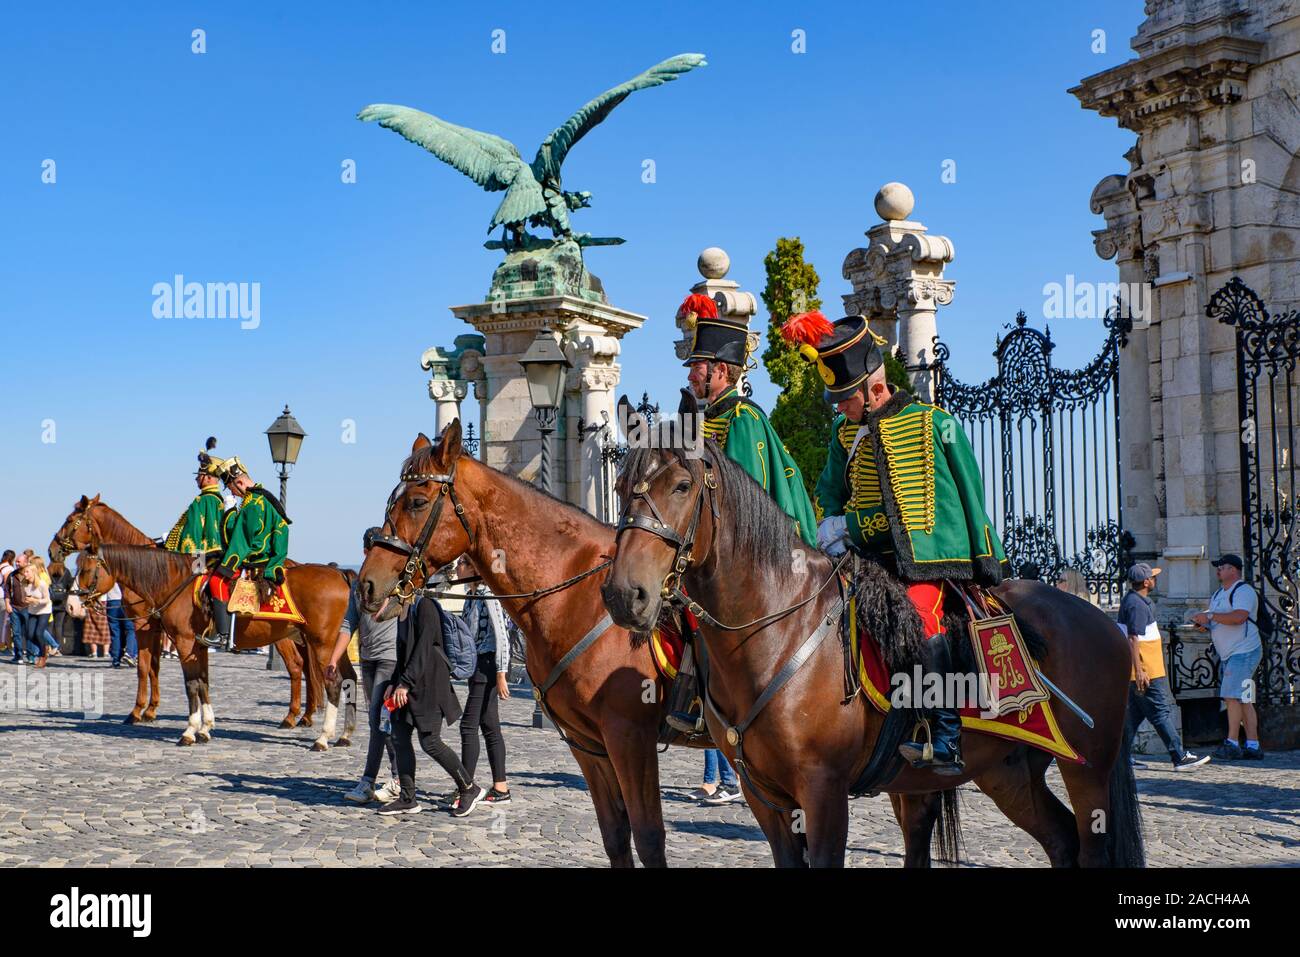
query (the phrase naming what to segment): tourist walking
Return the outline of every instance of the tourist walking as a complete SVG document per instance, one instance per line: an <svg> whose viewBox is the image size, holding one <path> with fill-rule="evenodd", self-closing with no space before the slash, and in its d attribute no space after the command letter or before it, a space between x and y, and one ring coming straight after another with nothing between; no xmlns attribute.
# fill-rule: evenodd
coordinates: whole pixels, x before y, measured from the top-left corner
<svg viewBox="0 0 1300 957"><path fill-rule="evenodd" d="M462 762L470 776L474 776L480 754L480 732L487 749L493 784L482 801L486 804L504 804L511 800L505 769L505 744L500 722L498 701L509 699L508 673L510 661L510 646L506 619L499 602L489 597L492 592L481 582L468 593L463 615L475 640L477 657L475 673L469 677L465 708L460 724ZM462 574L469 570L468 563L463 561L458 567Z"/></svg>
<svg viewBox="0 0 1300 957"><path fill-rule="evenodd" d="M399 796L379 809L379 813L388 815L415 813L423 809L414 797L416 764L411 735L417 734L421 748L450 775L458 791L458 800L450 813L458 817L466 816L480 803L486 792L476 784L457 755L440 737L441 726L459 720L462 712L451 683L451 674L444 648L442 612L435 600L423 597L416 600L399 623L397 631L397 657L395 675L386 698L391 698L391 734L397 762L400 790Z"/></svg>
<svg viewBox="0 0 1300 957"><path fill-rule="evenodd" d="M384 708L385 690L392 681L397 662L397 618L379 621L361 609L357 598L357 585L354 581L350 591L347 609L325 675L326 681L331 682L337 678L337 665L346 653L353 634L357 634L362 683L368 706L370 737L363 773L358 784L343 797L350 802L363 804L377 799L385 803L396 800L400 794L396 758L390 735L384 728L384 717L388 714ZM373 526L363 534L363 554L368 557L376 537L382 530ZM375 784L385 752L388 758L389 775L383 787L376 791Z"/></svg>

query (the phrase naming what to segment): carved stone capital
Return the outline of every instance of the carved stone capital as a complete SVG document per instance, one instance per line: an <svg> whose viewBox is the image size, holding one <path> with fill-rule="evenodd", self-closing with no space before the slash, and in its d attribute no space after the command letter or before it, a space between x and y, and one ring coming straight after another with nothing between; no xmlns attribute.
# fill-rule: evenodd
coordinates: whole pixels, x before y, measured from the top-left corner
<svg viewBox="0 0 1300 957"><path fill-rule="evenodd" d="M436 401L452 401L459 402L465 398L468 392L468 383L464 380L430 379L428 386L430 398Z"/></svg>

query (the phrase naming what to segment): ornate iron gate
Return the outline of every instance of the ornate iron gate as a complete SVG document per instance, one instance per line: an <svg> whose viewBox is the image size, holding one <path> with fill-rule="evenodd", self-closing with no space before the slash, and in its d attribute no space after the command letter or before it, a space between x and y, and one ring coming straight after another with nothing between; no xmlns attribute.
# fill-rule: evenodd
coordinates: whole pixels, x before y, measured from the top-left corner
<svg viewBox="0 0 1300 957"><path fill-rule="evenodd" d="M1261 298L1237 276L1211 297L1206 314L1235 328L1238 377L1238 417L1241 424L1240 463L1245 579L1251 582L1272 615L1274 630L1266 639L1257 697L1263 704L1292 705L1300 702L1300 611L1297 606L1300 577L1300 524L1296 496L1297 408L1300 404L1296 378L1297 362L1300 357L1300 313L1294 310L1277 315L1270 314Z"/></svg>
<svg viewBox="0 0 1300 957"><path fill-rule="evenodd" d="M1028 326L1024 312L1017 313L1014 327L996 343L997 374L985 382L972 385L957 380L948 369L949 347L935 340L935 403L957 417L971 442L985 481L986 506L1001 536L1013 573L1055 583L1075 568L1101 605L1118 604L1133 538L1123 529L1119 469L1120 441L1118 399L1119 349L1126 344L1132 318L1114 311L1104 318L1107 338L1099 354L1085 368L1072 372L1053 367L1050 329L1041 332Z"/></svg>
<svg viewBox="0 0 1300 957"><path fill-rule="evenodd" d="M598 435L601 462L598 484L598 495L599 509L597 518L606 523L613 523L620 511L615 486L618 470L628 451L627 444L620 442L615 425L607 422L601 426ZM657 424L659 417L659 406L650 402L648 393L644 393L634 410L643 416L651 426Z"/></svg>

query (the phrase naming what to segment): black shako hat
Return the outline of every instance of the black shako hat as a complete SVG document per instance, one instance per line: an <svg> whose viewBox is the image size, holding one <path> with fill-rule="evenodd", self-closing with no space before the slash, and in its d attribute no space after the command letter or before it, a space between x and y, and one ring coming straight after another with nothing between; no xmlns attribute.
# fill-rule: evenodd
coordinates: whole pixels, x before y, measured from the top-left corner
<svg viewBox="0 0 1300 957"><path fill-rule="evenodd" d="M849 396L867 380L868 376L883 365L884 360L880 345L886 341L871 331L865 318L861 315L845 317L831 324L822 313L815 311L794 316L782 325L782 337L797 347L804 359L815 365L825 385L825 399L832 404Z"/></svg>
<svg viewBox="0 0 1300 957"><path fill-rule="evenodd" d="M688 327L693 329L694 336L690 352L682 365L688 366L697 361L723 362L743 367L748 357L748 326L728 318L720 318L715 302L708 297L700 294L693 294L685 298L676 315L686 318Z"/></svg>

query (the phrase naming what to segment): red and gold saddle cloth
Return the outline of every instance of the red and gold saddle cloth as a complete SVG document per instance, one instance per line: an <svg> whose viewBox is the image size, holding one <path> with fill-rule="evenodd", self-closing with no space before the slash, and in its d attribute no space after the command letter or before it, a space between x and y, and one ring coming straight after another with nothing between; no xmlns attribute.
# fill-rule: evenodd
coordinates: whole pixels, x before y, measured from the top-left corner
<svg viewBox="0 0 1300 957"><path fill-rule="evenodd" d="M286 581L283 585L273 586L269 598L260 604L257 611L251 613L251 617L258 620L288 621L295 623L304 623L305 619L299 611ZM211 573L199 577L194 584L193 597L196 607L202 607L203 590L207 587ZM240 578L236 584L254 584L246 578ZM244 616L248 616L249 612L238 612Z"/></svg>
<svg viewBox="0 0 1300 957"><path fill-rule="evenodd" d="M1064 761L1085 763L1060 732L1049 701L1035 692L1039 686L1032 670L1032 660L1025 651L1022 639L1010 629L998 626L1000 618L978 623L976 630L976 658L985 672L997 669L999 683L999 715L983 711L979 705L959 709L963 728L968 731L992 735L1038 748ZM879 643L873 639L859 643L856 608L850 608L852 660L857 662L862 689L873 706L882 714L890 709L891 682Z"/></svg>

